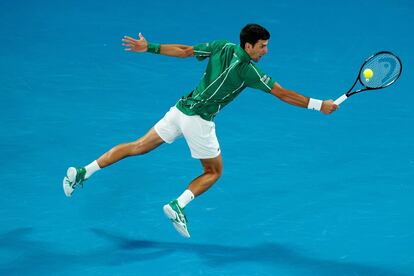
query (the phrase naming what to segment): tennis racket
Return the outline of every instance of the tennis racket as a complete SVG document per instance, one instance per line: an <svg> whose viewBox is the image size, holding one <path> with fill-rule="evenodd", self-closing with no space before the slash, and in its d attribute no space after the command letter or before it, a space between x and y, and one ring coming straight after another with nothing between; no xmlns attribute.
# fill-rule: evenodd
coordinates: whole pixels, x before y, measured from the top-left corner
<svg viewBox="0 0 414 276"><path fill-rule="evenodd" d="M365 60L352 87L344 94L334 101L335 104L338 105L345 101L345 100L351 96L364 91L374 90L384 88L389 86L395 82L400 76L402 71L402 65L401 61L398 56L388 51L381 51L371 56ZM363 87L358 89L356 87L358 83Z"/></svg>

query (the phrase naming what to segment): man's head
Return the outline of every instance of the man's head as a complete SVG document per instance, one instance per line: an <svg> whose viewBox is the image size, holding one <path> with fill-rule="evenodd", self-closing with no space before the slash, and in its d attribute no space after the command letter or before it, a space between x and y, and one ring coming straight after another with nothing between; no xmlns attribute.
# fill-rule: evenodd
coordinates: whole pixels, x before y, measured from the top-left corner
<svg viewBox="0 0 414 276"><path fill-rule="evenodd" d="M258 62L263 55L267 54L268 50L267 47L268 41L270 37L270 33L263 27L257 24L248 24L241 30L240 37L240 45L254 61Z"/></svg>

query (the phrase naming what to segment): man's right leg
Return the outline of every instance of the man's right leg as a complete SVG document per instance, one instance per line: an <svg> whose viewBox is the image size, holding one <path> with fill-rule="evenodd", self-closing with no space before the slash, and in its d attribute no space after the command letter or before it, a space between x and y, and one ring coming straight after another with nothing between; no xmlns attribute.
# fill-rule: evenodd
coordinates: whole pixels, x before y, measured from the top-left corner
<svg viewBox="0 0 414 276"><path fill-rule="evenodd" d="M154 129L152 127L147 134L135 141L128 143L120 144L114 147L86 167L77 168L73 167L68 168L67 173L63 180L63 188L66 196L70 197L74 190L79 185L83 185L83 182L91 176L95 172L100 169L108 166L120 160L130 156L141 155L149 152L161 145L164 142Z"/></svg>
<svg viewBox="0 0 414 276"><path fill-rule="evenodd" d="M165 205L164 205L163 209L166 216L172 221L173 225L178 232L183 236L190 239L190 235L187 224L187 219L184 213L184 209L188 203L201 194L208 190L220 177L222 173L222 158L220 153L219 156L212 158L204 159L200 159L204 170L202 175L193 180L185 191L176 199Z"/></svg>

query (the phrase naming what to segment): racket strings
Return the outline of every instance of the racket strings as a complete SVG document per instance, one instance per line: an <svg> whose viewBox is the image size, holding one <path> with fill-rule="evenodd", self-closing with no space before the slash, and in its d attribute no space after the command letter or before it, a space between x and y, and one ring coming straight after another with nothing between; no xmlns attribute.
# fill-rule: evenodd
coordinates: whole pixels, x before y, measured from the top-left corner
<svg viewBox="0 0 414 276"><path fill-rule="evenodd" d="M378 88L385 87L389 85L395 81L400 75L402 66L398 58L390 53L382 53L374 56L366 62L361 71L360 78L361 83L365 86L369 88ZM369 78L366 78L363 73L367 69L371 69L373 73L373 76Z"/></svg>

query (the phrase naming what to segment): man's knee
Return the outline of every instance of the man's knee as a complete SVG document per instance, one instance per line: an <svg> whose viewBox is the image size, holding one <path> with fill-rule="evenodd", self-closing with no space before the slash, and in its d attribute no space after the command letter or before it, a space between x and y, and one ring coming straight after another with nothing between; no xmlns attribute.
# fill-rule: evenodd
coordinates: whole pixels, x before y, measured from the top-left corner
<svg viewBox="0 0 414 276"><path fill-rule="evenodd" d="M220 178L222 174L222 167L221 165L217 165L215 166L209 166L204 168L204 172L207 174L210 174L213 178L217 179L216 180Z"/></svg>
<svg viewBox="0 0 414 276"><path fill-rule="evenodd" d="M222 173L222 159L220 154L219 156L213 159L207 159L201 160L203 167L205 175L206 174L210 175L215 181L221 177Z"/></svg>
<svg viewBox="0 0 414 276"><path fill-rule="evenodd" d="M131 155L140 155L148 153L150 151L148 147L146 145L142 138L139 139L133 142L131 142Z"/></svg>

